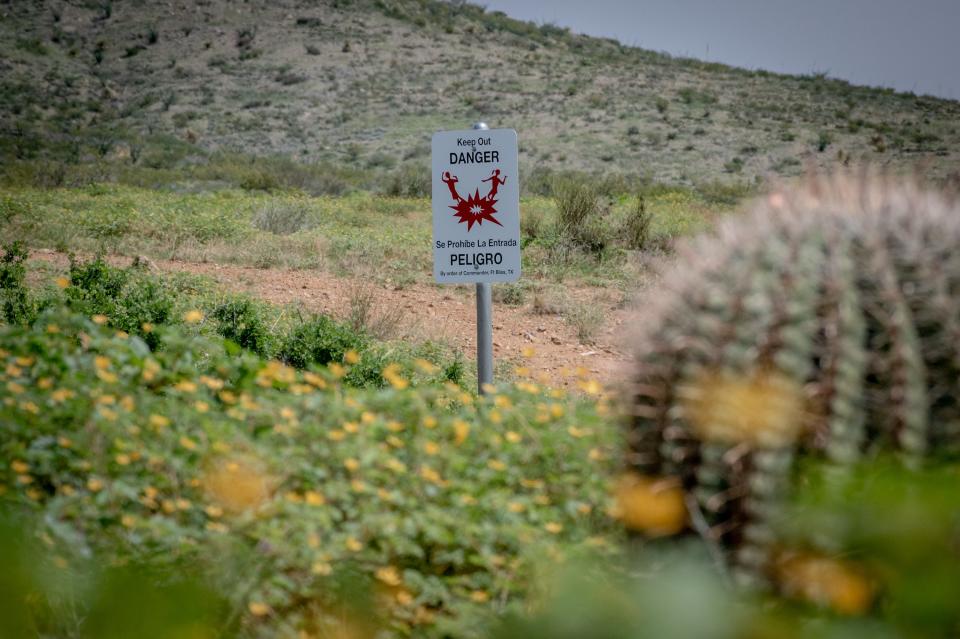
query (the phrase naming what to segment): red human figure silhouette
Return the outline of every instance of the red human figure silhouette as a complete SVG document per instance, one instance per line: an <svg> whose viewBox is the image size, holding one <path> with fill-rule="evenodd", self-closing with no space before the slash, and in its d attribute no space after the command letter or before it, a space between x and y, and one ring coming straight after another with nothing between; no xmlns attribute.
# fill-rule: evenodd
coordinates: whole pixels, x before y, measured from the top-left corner
<svg viewBox="0 0 960 639"><path fill-rule="evenodd" d="M455 201L462 202L463 198L458 193L455 185L457 184L458 180L457 176L452 175L448 170L442 174L442 181L447 185L452 197Z"/></svg>
<svg viewBox="0 0 960 639"><path fill-rule="evenodd" d="M493 200L497 194L499 186L505 184L506 177L502 178L499 177L500 173L500 169L495 169L489 178L482 180L482 182L492 182L490 192L486 199Z"/></svg>

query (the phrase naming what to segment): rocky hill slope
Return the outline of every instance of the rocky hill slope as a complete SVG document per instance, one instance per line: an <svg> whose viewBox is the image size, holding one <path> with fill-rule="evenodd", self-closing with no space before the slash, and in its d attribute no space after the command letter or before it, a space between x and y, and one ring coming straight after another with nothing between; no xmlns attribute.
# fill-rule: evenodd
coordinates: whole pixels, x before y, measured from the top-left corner
<svg viewBox="0 0 960 639"><path fill-rule="evenodd" d="M463 126L479 119L519 130L523 166L630 173L679 184L722 179L743 180L801 173L804 167L869 162L900 170L922 169L935 178L948 178L960 161L960 102L856 86L819 75L787 76L677 58L569 32L554 26L520 22L469 4L414 0L248 0L170 0L151 2L128 0L8 0L0 4L0 153L5 159L39 157L52 153L74 159L128 152L132 162L164 163L164 152L189 162L189 149L287 155L303 161L327 160L372 169L426 161L432 131Z"/></svg>

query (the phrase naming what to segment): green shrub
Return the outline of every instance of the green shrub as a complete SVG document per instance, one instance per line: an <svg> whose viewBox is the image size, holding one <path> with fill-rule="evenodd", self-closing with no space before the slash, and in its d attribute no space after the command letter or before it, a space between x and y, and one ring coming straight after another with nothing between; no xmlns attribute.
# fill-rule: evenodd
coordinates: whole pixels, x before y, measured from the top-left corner
<svg viewBox="0 0 960 639"><path fill-rule="evenodd" d="M70 275L70 285L65 290L68 307L87 316L101 315L106 317L110 326L132 335L139 335L152 350L161 346L161 339L155 329L171 322L174 303L173 295L163 281L135 268L121 269L109 266L100 255L93 260L84 264L71 258Z"/></svg>
<svg viewBox="0 0 960 639"><path fill-rule="evenodd" d="M20 241L15 241L5 247L4 253L0 265L0 305L1 319L10 324L29 324L35 319L36 310L30 301L25 282L25 268L24 263L29 255Z"/></svg>
<svg viewBox="0 0 960 639"><path fill-rule="evenodd" d="M223 302L214 309L210 316L216 321L216 329L217 333L240 346L257 354L262 357L268 356L272 351L274 341L271 332L264 319L262 310L259 305L249 298L245 297L237 297Z"/></svg>
<svg viewBox="0 0 960 639"><path fill-rule="evenodd" d="M259 230L266 231L279 235L286 235L295 233L299 231L311 228L313 224L308 206L302 202L270 201L261 206L255 214L252 220L253 226Z"/></svg>
<svg viewBox="0 0 960 639"><path fill-rule="evenodd" d="M597 190L586 181L573 179L560 180L555 190L555 200L558 213L556 224L557 234L580 248L592 253L599 254L605 249L610 240L609 233L602 215Z"/></svg>
<svg viewBox="0 0 960 639"><path fill-rule="evenodd" d="M315 364L324 365L333 362L342 362L347 351L361 351L366 343L366 339L349 327L338 323L326 315L318 315L312 319L295 326L284 339L278 353L278 358L285 363L296 368L305 369Z"/></svg>
<svg viewBox="0 0 960 639"><path fill-rule="evenodd" d="M636 250L642 250L646 248L650 240L651 232L652 214L647 210L644 197L641 195L637 197L636 205L630 209L624 222L622 230L622 236L628 248Z"/></svg>
<svg viewBox="0 0 960 639"><path fill-rule="evenodd" d="M380 627L375 636L483 637L497 614L522 611L537 597L537 568L543 553L616 552L617 526L605 514L607 478L616 448L617 430L598 416L610 406L526 384L505 386L482 398L447 384L403 388L401 372L383 389L349 389L330 369L302 373L246 352L228 357L221 343L171 327L165 335L164 348L152 354L138 342L76 314L57 312L31 328L0 326L0 480L2 505L20 514L41 551L41 569L62 593L83 576L70 605L45 607L47 590L33 597L37 607L0 601L0 610L29 615L31 623L60 624L49 636L130 637L129 611L169 611L164 622L189 618L209 625L191 626L188 632L244 638L291 636L346 636L330 624L349 620ZM185 606L175 616L157 591L189 578L184 563L218 593L208 618ZM131 566L148 576L148 603L133 600L134 584L102 591L98 574L85 567ZM379 614L355 617L337 602L338 592L358 601L369 591ZM4 560L0 586L5 586L21 564ZM107 633L103 611L112 601L120 607ZM88 598L90 592L108 592L107 601Z"/></svg>

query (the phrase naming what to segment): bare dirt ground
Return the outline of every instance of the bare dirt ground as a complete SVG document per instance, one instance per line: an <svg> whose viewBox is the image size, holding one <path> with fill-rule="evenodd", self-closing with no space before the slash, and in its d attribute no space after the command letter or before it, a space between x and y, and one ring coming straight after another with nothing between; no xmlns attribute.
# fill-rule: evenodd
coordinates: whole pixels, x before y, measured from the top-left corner
<svg viewBox="0 0 960 639"><path fill-rule="evenodd" d="M398 319L397 334L412 339L440 341L460 349L468 360L474 360L476 349L476 309L472 287L441 288L419 284L397 290L316 270L267 269L211 263L161 260L149 260L160 271L189 273L211 277L228 291L246 293L273 304L301 306L305 309L344 318L349 314L351 300L361 293L376 300L376 313ZM588 291L570 290L569 294L603 305L604 322L592 344L581 343L572 327L559 316L534 314L529 304L516 307L495 304L493 316L494 328L494 356L498 367L507 362L526 367L534 377L553 387L571 386L581 376L588 376L607 386L614 386L624 378L628 359L625 348L617 342L631 311L591 295ZM65 269L69 263L66 255L47 250L38 250L31 253L31 258ZM133 261L130 257L112 256L107 261L118 266L127 266Z"/></svg>

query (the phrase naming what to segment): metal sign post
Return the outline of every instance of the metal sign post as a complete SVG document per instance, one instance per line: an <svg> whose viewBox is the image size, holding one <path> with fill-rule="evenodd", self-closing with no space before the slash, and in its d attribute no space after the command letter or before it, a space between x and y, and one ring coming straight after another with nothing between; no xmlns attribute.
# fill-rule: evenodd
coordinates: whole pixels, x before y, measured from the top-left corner
<svg viewBox="0 0 960 639"><path fill-rule="evenodd" d="M472 283L476 285L477 311L477 368L478 390L481 395L493 380L492 300L491 282L516 282L521 272L519 216L518 149L516 131L509 129L491 129L484 123L478 122L469 130L436 132L432 141L432 196L435 281L439 283L463 284Z"/></svg>
<svg viewBox="0 0 960 639"><path fill-rule="evenodd" d="M485 385L493 383L492 307L492 291L491 284L487 282L477 282L476 287L477 323L477 364L478 394L485 394ZM489 130L488 124L482 122L478 122L473 125L473 130Z"/></svg>

